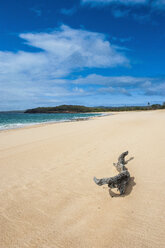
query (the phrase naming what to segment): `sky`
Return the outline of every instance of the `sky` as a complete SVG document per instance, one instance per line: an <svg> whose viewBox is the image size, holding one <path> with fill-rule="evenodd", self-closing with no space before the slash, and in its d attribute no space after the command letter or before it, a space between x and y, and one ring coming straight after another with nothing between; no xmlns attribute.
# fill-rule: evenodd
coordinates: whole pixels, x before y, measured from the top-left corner
<svg viewBox="0 0 165 248"><path fill-rule="evenodd" d="M89 106L110 106L143 105L165 102L165 0L1 0L0 7L0 111L11 110L21 110L43 106L55 106L63 104L73 104Z"/></svg>

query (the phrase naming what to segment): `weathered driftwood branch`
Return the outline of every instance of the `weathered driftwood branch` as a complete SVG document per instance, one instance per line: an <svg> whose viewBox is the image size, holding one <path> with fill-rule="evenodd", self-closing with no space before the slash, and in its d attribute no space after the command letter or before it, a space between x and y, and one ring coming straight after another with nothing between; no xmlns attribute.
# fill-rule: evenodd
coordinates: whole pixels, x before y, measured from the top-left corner
<svg viewBox="0 0 165 248"><path fill-rule="evenodd" d="M125 156L129 155L128 154L128 151L127 151L125 152L124 152L119 156L118 161L117 163L113 163L113 164L116 168L118 172L122 172L122 171L126 170L125 164L127 163L125 160Z"/></svg>
<svg viewBox="0 0 165 248"><path fill-rule="evenodd" d="M106 178L98 179L95 177L94 176L94 181L97 185L101 186L105 184L108 184L108 187L113 188L117 188L119 191L121 195L125 193L126 187L126 186L128 183L130 178L130 174L125 166L125 163L126 165L128 161L126 162L124 157L128 155L128 151L126 151L119 156L118 161L117 163L113 163L113 164L116 168L119 173L117 176Z"/></svg>

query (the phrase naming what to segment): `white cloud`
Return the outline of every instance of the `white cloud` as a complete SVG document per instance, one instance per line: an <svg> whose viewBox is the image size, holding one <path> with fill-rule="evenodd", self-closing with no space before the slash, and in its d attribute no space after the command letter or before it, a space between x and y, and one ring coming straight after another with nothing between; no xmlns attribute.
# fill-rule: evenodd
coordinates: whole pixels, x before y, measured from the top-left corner
<svg viewBox="0 0 165 248"><path fill-rule="evenodd" d="M149 0L82 0L82 3L89 3L94 5L97 4L97 5L104 4L118 3L126 5L133 4L145 4L149 2Z"/></svg>
<svg viewBox="0 0 165 248"><path fill-rule="evenodd" d="M50 57L54 65L59 65L64 68L66 68L70 71L76 68L87 67L112 67L120 65L127 65L129 62L127 58L123 54L118 52L106 39L105 35L84 30L73 29L67 26L62 25L60 29L55 31L51 33L35 33L21 34L20 37L26 40L26 44L35 47L43 49L49 59Z"/></svg>
<svg viewBox="0 0 165 248"><path fill-rule="evenodd" d="M6 51L0 51L0 99L1 97L0 109L21 109L42 106L48 106L65 103L92 105L97 105L99 100L100 104L104 104L106 99L108 105L109 94L112 100L112 95L123 95L125 98L131 95L136 91L142 95L153 96L163 96L165 82L161 80L149 78L140 78L128 76L120 76L116 77L93 74L83 77L76 78L71 80L71 73L81 71L85 68L108 68L118 66L129 66L129 59L122 53L123 49L113 45L107 40L105 35L84 30L73 29L64 25L57 29L51 32L37 33L28 33L20 34L20 38L23 39L26 45L36 48L36 52L19 51L15 53Z"/></svg>
<svg viewBox="0 0 165 248"><path fill-rule="evenodd" d="M109 5L112 7L109 10L114 17L117 18L122 18L128 16L139 22L143 23L149 21L155 24L151 17L152 17L152 13L156 11L164 11L165 9L165 0L81 0L81 4L84 5L88 5L92 7L103 7ZM140 7L145 7L143 12Z"/></svg>
<svg viewBox="0 0 165 248"><path fill-rule="evenodd" d="M75 84L99 85L114 86L134 86L136 84L143 84L149 79L145 78L141 78L128 76L111 77L113 76L104 76L95 74L91 74L86 77L85 78L81 77L75 80L74 81Z"/></svg>
<svg viewBox="0 0 165 248"><path fill-rule="evenodd" d="M128 6L133 5L148 5L148 6L161 8L165 6L165 0L152 0L154 1L146 0L81 0L82 4L91 4L93 6L97 6L112 4L119 4ZM123 13L121 12L116 12L116 15L120 15Z"/></svg>
<svg viewBox="0 0 165 248"><path fill-rule="evenodd" d="M99 88L98 92L105 94L110 93L114 95L115 94L123 95L130 96L131 96L131 92L130 94L129 91L124 88L116 87L101 87L103 88Z"/></svg>
<svg viewBox="0 0 165 248"><path fill-rule="evenodd" d="M159 82L161 83L155 84L156 85L149 83L151 84L145 85L144 84L145 95L152 96L157 96L155 95L161 96L165 96L165 81L163 82Z"/></svg>
<svg viewBox="0 0 165 248"><path fill-rule="evenodd" d="M72 82L72 83L80 86L87 85L90 87L96 86L94 90L93 91L102 93L107 94L109 93L114 94L121 94L129 96L133 95L136 91L137 94L152 96L165 96L165 80L160 78L135 77L129 76L120 76L116 77L108 76L104 76L95 74L91 74L86 77L81 77L73 81Z"/></svg>
<svg viewBox="0 0 165 248"><path fill-rule="evenodd" d="M116 48L109 43L103 34L90 32L85 30L76 30L63 25L61 28L50 33L28 33L20 34L20 38L22 38L27 45L41 49L41 51L33 53L22 51L18 51L17 53L0 51L0 72L7 77L12 73L16 78L19 77L38 80L49 80L55 78L60 78L68 75L75 70L85 68L99 68L119 66L126 66L129 64L129 60Z"/></svg>
<svg viewBox="0 0 165 248"><path fill-rule="evenodd" d="M83 94L82 90L69 88L70 81L63 78L70 75L72 72L86 68L105 68L119 66L127 66L130 62L123 53L111 45L104 34L96 33L84 30L73 29L63 24L59 29L52 32L38 33L28 33L20 34L20 38L24 40L24 43L28 46L39 49L35 52L19 51L15 53L6 51L0 51L0 95L2 102L6 99L12 103L12 107L14 107L13 102L18 105L24 102L23 107L29 102L38 104L43 99L44 103L46 97L48 97L49 93L56 98ZM53 99L47 99L48 102Z"/></svg>

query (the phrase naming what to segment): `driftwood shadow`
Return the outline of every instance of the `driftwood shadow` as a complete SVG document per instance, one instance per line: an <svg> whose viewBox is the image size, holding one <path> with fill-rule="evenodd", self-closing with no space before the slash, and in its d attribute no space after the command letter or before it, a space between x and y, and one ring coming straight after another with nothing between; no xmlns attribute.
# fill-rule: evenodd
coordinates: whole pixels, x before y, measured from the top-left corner
<svg viewBox="0 0 165 248"><path fill-rule="evenodd" d="M126 189L125 194L121 195L114 192L109 188L109 195L112 197L125 197L131 193L133 189L133 188L136 184L135 179L135 177L130 177L130 179Z"/></svg>

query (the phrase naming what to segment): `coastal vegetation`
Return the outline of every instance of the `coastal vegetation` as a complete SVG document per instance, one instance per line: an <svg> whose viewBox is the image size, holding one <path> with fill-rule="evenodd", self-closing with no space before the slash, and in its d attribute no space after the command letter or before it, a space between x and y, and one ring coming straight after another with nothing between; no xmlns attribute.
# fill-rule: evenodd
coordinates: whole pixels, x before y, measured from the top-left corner
<svg viewBox="0 0 165 248"><path fill-rule="evenodd" d="M25 113L65 113L82 113L95 112L99 112L118 111L131 111L146 110L150 110L165 109L165 101L162 105L160 104L156 104L150 105L149 102L147 106L131 106L113 107L106 107L102 106L98 107L89 107L78 105L62 105L54 107L40 107L26 110Z"/></svg>

